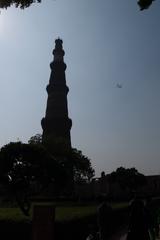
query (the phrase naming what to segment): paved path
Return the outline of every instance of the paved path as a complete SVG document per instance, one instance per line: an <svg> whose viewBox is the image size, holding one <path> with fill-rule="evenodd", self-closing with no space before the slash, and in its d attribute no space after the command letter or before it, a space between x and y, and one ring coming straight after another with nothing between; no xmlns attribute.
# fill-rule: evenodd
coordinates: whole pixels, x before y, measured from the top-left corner
<svg viewBox="0 0 160 240"><path fill-rule="evenodd" d="M112 236L110 240L126 240L127 235L126 234L120 235L117 234L117 235Z"/></svg>
<svg viewBox="0 0 160 240"><path fill-rule="evenodd" d="M116 231L118 232L111 236L112 237L108 240L126 240L127 236L127 233L128 229L126 225L122 226L121 227L118 231ZM159 237L156 238L156 240L160 240L160 234L159 232Z"/></svg>
<svg viewBox="0 0 160 240"><path fill-rule="evenodd" d="M116 236L118 237L114 239L113 237L113 240L126 240L127 234L124 234L120 236ZM160 240L160 237L159 237L157 238L156 239L156 240Z"/></svg>
<svg viewBox="0 0 160 240"><path fill-rule="evenodd" d="M124 235L119 235L118 237L118 235L111 238L110 240L126 240L127 236L126 234L122 234Z"/></svg>
<svg viewBox="0 0 160 240"><path fill-rule="evenodd" d="M121 236L119 240L126 240L127 234L123 234L125 235Z"/></svg>
<svg viewBox="0 0 160 240"><path fill-rule="evenodd" d="M126 238L127 226L122 226L117 233L112 236L111 237L109 240L126 240Z"/></svg>

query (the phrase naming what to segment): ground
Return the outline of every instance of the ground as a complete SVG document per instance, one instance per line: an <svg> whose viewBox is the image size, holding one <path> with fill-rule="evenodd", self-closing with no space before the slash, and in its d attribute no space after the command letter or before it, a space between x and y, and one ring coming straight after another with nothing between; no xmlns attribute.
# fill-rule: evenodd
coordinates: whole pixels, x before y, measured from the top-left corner
<svg viewBox="0 0 160 240"><path fill-rule="evenodd" d="M109 240L125 240L126 238L127 226L123 226L117 231L118 232L114 234Z"/></svg>

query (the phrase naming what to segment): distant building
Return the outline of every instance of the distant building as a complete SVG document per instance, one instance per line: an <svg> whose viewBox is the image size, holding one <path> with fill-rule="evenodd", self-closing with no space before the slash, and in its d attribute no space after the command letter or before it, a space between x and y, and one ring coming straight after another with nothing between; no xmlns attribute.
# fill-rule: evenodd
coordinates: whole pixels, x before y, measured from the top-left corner
<svg viewBox="0 0 160 240"><path fill-rule="evenodd" d="M103 173L100 178L94 178L91 183L78 185L76 187L76 194L77 198L82 199L91 199L93 200L100 199L103 197L108 197L112 199L113 200L128 200L133 197L133 194L129 189L121 187L119 183L118 182L110 183L109 179L107 174L106 176L104 172ZM149 196L154 197L160 197L160 175L154 175L150 176L146 176L146 185L142 186L137 189L137 196L141 197L145 197Z"/></svg>
<svg viewBox="0 0 160 240"><path fill-rule="evenodd" d="M138 190L141 191L144 195L153 196L160 196L160 175L149 175L151 176L146 176L147 184L145 185L141 188Z"/></svg>
<svg viewBox="0 0 160 240"><path fill-rule="evenodd" d="M50 65L51 71L49 83L46 89L48 94L48 97L45 117L42 119L41 123L43 131L42 139L43 143L48 143L51 145L56 143L63 144L69 149L71 148L71 139L70 132L72 124L71 120L68 116L68 111L67 96L69 89L66 84L66 82L65 71L67 66L64 62L63 58L65 54L65 53L62 46L63 42L61 39L56 39L55 42L55 48L53 51L54 58L53 61Z"/></svg>

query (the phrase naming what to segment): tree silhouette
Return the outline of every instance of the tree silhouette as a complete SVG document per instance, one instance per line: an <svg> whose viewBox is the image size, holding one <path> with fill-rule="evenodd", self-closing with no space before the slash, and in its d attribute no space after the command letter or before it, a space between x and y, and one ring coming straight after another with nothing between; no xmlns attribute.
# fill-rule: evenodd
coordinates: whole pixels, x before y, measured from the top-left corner
<svg viewBox="0 0 160 240"><path fill-rule="evenodd" d="M38 3L42 2L40 1L42 0L0 0L0 8L7 8L13 5L15 5L15 7L18 7L22 9L29 7L30 5L37 2Z"/></svg>
<svg viewBox="0 0 160 240"><path fill-rule="evenodd" d="M36 3L41 3L41 0L0 0L0 8L7 8L13 5L15 5L15 7L18 7L22 9L29 7L31 4ZM154 0L140 0L136 3L139 5L140 9L141 10L148 9Z"/></svg>
<svg viewBox="0 0 160 240"><path fill-rule="evenodd" d="M72 149L71 155L71 159L73 163L73 170L74 178L74 182L78 183L85 182L90 182L90 181L93 177L95 172L93 168L92 169L91 161L88 157L82 154L82 152L76 149Z"/></svg>
<svg viewBox="0 0 160 240"><path fill-rule="evenodd" d="M139 173L137 169L135 168L130 168L118 167L116 171L112 172L109 176L109 181L112 183L116 182L117 183L124 189L128 189L132 192L136 191L138 188L138 187L142 186L146 184L146 178L143 174Z"/></svg>
<svg viewBox="0 0 160 240"><path fill-rule="evenodd" d="M65 171L62 165L54 158L49 154L43 146L29 144L25 144L20 142L11 143L8 144L1 148L0 153L0 183L4 185L8 192L14 196L20 208L25 215L29 215L30 205L29 197L34 194L32 186L36 184L40 187L39 194L43 191L42 190L47 188L50 183L54 183L55 188L62 189L65 185L66 180L66 176Z"/></svg>
<svg viewBox="0 0 160 240"><path fill-rule="evenodd" d="M140 9L141 10L148 9L154 0L140 0L136 3L139 5Z"/></svg>
<svg viewBox="0 0 160 240"><path fill-rule="evenodd" d="M55 141L49 139L43 143L41 134L36 134L29 139L28 143L34 145L39 145L39 144L43 146L61 163L65 168L68 173L69 177L71 177L71 173L72 173L72 177L74 182L77 183L89 181L93 178L94 174L94 170L92 167L91 161L87 156L83 155L82 151L78 150L74 148L69 149L66 143L63 138L58 138L54 140Z"/></svg>
<svg viewBox="0 0 160 240"><path fill-rule="evenodd" d="M42 134L38 134L40 133L37 134L31 137L28 141L29 144L36 144L34 145L42 144Z"/></svg>

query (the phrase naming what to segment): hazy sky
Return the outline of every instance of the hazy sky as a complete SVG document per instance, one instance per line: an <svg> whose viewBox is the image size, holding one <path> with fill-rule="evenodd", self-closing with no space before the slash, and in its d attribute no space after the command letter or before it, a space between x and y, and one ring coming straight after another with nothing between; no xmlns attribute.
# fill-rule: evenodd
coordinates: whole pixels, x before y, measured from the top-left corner
<svg viewBox="0 0 160 240"><path fill-rule="evenodd" d="M98 176L101 171L111 172L120 166L129 167L135 166L141 172L148 174L160 174L160 26L160 1L155 1L149 10L140 12L135 0L55 0L43 0L42 4L36 4L25 10L20 10L13 7L6 10L2 10L0 16L0 146L13 141L21 140L26 143L31 136L42 132L40 121L45 115L47 95L45 88L49 81L50 71L49 65L53 58L52 53L55 38L61 37L64 43L65 59L67 66L66 74L67 84L70 90L68 96L69 116L73 122L71 133L73 147L79 149L90 158ZM122 84L122 88L116 88L117 83Z"/></svg>

